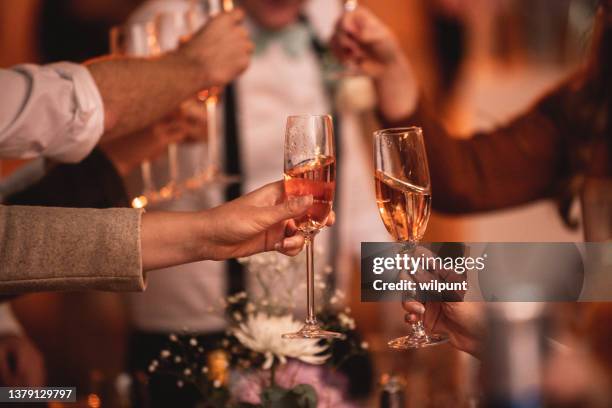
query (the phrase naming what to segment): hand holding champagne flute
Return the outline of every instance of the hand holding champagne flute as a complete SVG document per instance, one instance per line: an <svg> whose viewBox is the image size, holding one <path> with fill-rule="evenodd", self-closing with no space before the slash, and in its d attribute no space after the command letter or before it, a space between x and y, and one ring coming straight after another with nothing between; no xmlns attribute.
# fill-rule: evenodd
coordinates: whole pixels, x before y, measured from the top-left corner
<svg viewBox="0 0 612 408"><path fill-rule="evenodd" d="M426 153L421 129L417 127L382 130L374 133L374 147L376 198L381 217L388 231L396 241L406 243L405 253L411 254L425 232L431 209L431 193L430 178ZM388 344L390 348L401 349L420 348L439 344L447 341L446 337L436 334L427 334L421 319L411 325L412 334L392 340Z"/></svg>
<svg viewBox="0 0 612 408"><path fill-rule="evenodd" d="M313 204L304 215L294 220L298 230L302 233L305 239L307 254L307 318L303 327L296 333L283 334L282 338L289 339L320 338L342 338L343 334L324 330L316 319L314 299L314 256L313 245L316 234L328 223L332 208L335 190L336 162L332 119L330 115L320 116L290 116L287 121L284 154L285 192L288 198L303 196L313 196Z"/></svg>

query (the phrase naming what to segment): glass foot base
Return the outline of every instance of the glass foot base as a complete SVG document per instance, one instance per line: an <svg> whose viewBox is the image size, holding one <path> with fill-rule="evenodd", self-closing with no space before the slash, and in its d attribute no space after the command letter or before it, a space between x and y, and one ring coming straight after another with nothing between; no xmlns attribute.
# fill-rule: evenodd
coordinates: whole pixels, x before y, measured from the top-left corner
<svg viewBox="0 0 612 408"><path fill-rule="evenodd" d="M406 336L395 339L388 342L388 347L395 349L402 350L423 348L437 345L445 343L448 341L448 337L443 335L437 334L429 334L431 335L415 336Z"/></svg>
<svg viewBox="0 0 612 408"><path fill-rule="evenodd" d="M344 339L345 335L341 333L323 330L318 324L305 324L298 332L282 334L282 339Z"/></svg>

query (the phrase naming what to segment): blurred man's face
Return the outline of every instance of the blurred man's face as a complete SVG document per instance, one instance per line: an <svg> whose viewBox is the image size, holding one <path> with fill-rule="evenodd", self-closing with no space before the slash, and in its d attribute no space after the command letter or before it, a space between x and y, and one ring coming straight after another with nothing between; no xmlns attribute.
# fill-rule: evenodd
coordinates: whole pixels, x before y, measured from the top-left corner
<svg viewBox="0 0 612 408"><path fill-rule="evenodd" d="M241 0L240 5L245 9L249 16L255 20L260 25L264 28L270 30L279 30L297 21L302 6L306 0Z"/></svg>

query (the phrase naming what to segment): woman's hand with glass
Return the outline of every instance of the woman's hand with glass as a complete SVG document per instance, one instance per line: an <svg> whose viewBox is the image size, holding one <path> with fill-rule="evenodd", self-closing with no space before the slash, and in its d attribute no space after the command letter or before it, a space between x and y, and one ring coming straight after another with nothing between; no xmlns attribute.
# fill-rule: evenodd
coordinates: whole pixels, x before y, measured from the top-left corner
<svg viewBox="0 0 612 408"><path fill-rule="evenodd" d="M364 6L359 6L352 11L343 14L337 23L331 44L334 52L341 61L358 65L365 74L376 77L380 75L387 69L397 63L403 56L399 42L390 29Z"/></svg>
<svg viewBox="0 0 612 408"><path fill-rule="evenodd" d="M360 73L373 79L379 99L379 108L384 117L391 122L405 118L413 111L418 95L418 85L408 61L394 33L366 7L360 6L350 13L344 13L338 22L331 42L331 46L334 53L341 61L352 66L356 66Z"/></svg>
<svg viewBox="0 0 612 408"><path fill-rule="evenodd" d="M486 337L485 307L483 303L475 302L427 302L425 306L417 301L404 301L403 306L406 311L406 322L413 325L422 317L425 329L431 332L440 333L447 335L451 344L458 349L469 353L480 358L482 344Z"/></svg>

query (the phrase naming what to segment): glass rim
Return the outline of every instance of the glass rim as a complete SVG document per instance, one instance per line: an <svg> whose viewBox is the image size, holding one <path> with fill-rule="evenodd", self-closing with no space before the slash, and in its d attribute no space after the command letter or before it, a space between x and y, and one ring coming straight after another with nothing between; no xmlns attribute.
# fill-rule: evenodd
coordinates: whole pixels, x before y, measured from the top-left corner
<svg viewBox="0 0 612 408"><path fill-rule="evenodd" d="M302 114L300 115L290 115L286 118L289 120L290 119L299 119L318 118L326 118L333 119L332 115L328 114Z"/></svg>
<svg viewBox="0 0 612 408"><path fill-rule="evenodd" d="M423 131L421 127L415 126L411 126L407 127L398 127L394 128L380 129L374 132L374 136L378 137L383 136L391 136L402 135L410 133L416 133L422 137Z"/></svg>

